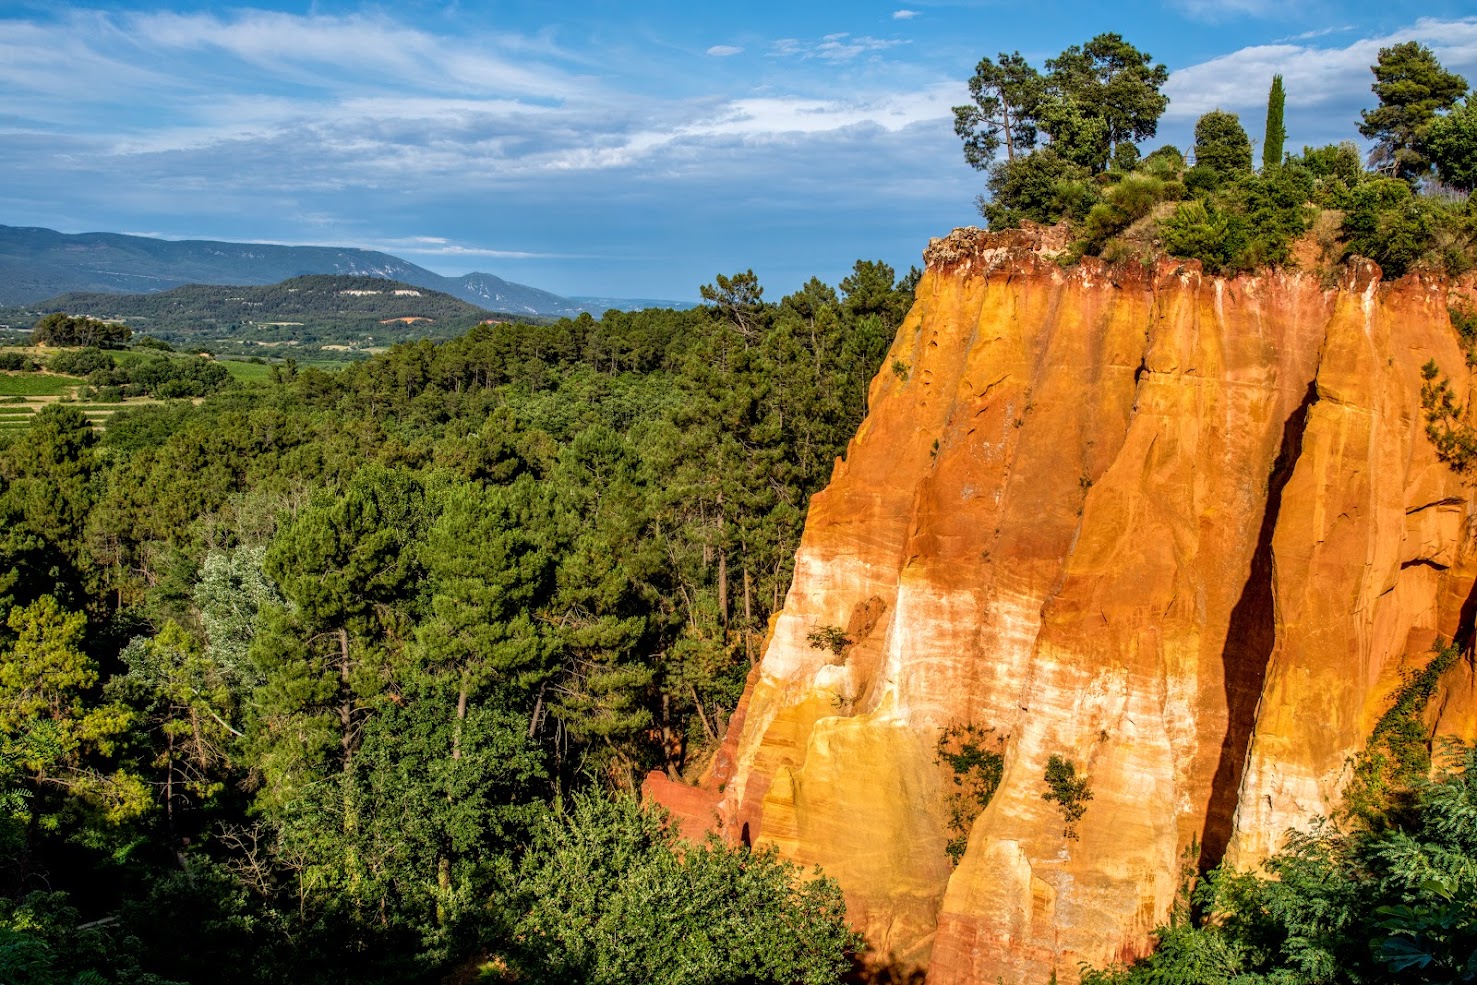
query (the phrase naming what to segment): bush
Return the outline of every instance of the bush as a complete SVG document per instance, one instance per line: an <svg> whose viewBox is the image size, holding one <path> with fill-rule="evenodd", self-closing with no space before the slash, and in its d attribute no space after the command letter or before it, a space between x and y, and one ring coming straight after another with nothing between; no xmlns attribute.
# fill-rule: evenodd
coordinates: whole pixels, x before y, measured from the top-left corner
<svg viewBox="0 0 1477 985"><path fill-rule="evenodd" d="M1270 878L1218 869L1194 890L1198 911L1212 916L1194 923L1183 917L1160 931L1157 951L1133 966L1083 972L1082 985L1154 985L1184 982L1247 985L1378 982L1443 983L1472 982L1477 973L1477 877L1472 861L1477 849L1477 751L1458 746L1460 759L1429 779L1423 774L1414 778L1403 803L1376 826L1341 829L1325 824L1308 833L1291 833L1286 846L1263 865Z"/></svg>
<svg viewBox="0 0 1477 985"><path fill-rule="evenodd" d="M22 353L14 352L0 352L0 371L33 371L39 369L39 365Z"/></svg>
<svg viewBox="0 0 1477 985"><path fill-rule="evenodd" d="M1140 151L1132 142L1122 141L1116 145L1114 153L1110 163L1112 170L1126 173L1135 170L1141 159Z"/></svg>
<svg viewBox="0 0 1477 985"><path fill-rule="evenodd" d="M166 341L148 336L141 336L133 341L133 348L138 349L146 349L167 352L174 352L176 351L172 345Z"/></svg>
<svg viewBox="0 0 1477 985"><path fill-rule="evenodd" d="M1092 207L1085 220L1076 247L1082 253L1099 254L1108 240L1151 212L1156 205L1177 196L1183 189L1177 183L1167 182L1151 174L1134 173L1126 176L1103 193L1103 200Z"/></svg>
<svg viewBox="0 0 1477 985"><path fill-rule="evenodd" d="M1013 228L1028 220L1051 225L1065 218L1082 218L1096 201L1096 195L1088 182L1089 170L1062 158L1048 148L996 165L991 169L987 184L992 196L990 200L980 199L978 203L981 214L987 219L991 229Z"/></svg>
<svg viewBox="0 0 1477 985"><path fill-rule="evenodd" d="M1167 180L1178 178L1185 169L1185 157L1174 145L1165 145L1158 148L1143 158L1136 170L1154 175Z"/></svg>
<svg viewBox="0 0 1477 985"><path fill-rule="evenodd" d="M1214 205L1198 200L1183 203L1161 223L1160 231L1165 250L1173 256L1199 260L1212 273L1231 272L1248 239L1245 223L1240 216L1219 210Z"/></svg>
<svg viewBox="0 0 1477 985"><path fill-rule="evenodd" d="M1432 252L1435 235L1444 223L1440 208L1432 202L1416 198L1405 181L1391 178L1370 178L1351 190L1342 229L1345 239L1345 256L1358 255L1369 258L1379 264L1387 278L1400 277Z"/></svg>
<svg viewBox="0 0 1477 985"><path fill-rule="evenodd" d="M1253 269L1264 266L1285 264L1289 260L1291 243L1309 228L1314 212L1308 203L1313 190L1313 176L1299 164L1289 163L1284 165L1267 167L1260 174L1248 175L1236 185L1231 194L1246 220L1248 232L1247 243L1233 261L1238 269Z"/></svg>
<svg viewBox="0 0 1477 985"><path fill-rule="evenodd" d="M995 729L969 724L954 724L942 730L937 745L938 762L949 767L956 790L948 798L949 827L952 835L944 850L957 865L966 851L969 834L974 822L993 797L1003 778L1004 757L1003 753L1004 737L995 735Z"/></svg>
<svg viewBox="0 0 1477 985"><path fill-rule="evenodd" d="M1331 144L1316 148L1304 146L1301 158L1291 159L1302 165L1315 179L1330 178L1340 179L1347 187L1352 187L1364 177L1362 158L1356 145L1351 141L1344 141L1338 144Z"/></svg>

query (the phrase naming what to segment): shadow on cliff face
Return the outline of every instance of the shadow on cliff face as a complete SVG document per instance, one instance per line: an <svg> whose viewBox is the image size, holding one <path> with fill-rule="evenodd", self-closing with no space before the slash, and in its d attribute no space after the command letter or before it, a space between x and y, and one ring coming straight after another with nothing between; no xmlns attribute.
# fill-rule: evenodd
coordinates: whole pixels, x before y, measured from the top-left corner
<svg viewBox="0 0 1477 985"><path fill-rule="evenodd" d="M1267 500L1247 581L1231 613L1222 659L1228 723L1211 789L1198 865L1202 874L1220 863L1229 841L1250 741L1255 727L1256 711L1276 637L1272 541L1281 508L1283 492L1300 456L1308 415L1317 398L1315 382L1310 382L1303 400L1285 422L1279 452L1269 476Z"/></svg>
<svg viewBox="0 0 1477 985"><path fill-rule="evenodd" d="M882 962L868 961L859 955L853 958L853 967L844 980L849 985L924 985L926 978L925 970L910 963L899 962L890 958Z"/></svg>
<svg viewBox="0 0 1477 985"><path fill-rule="evenodd" d="M1453 642L1467 657L1470 663L1474 658L1474 635L1477 635L1477 582L1474 583L1459 611L1458 623Z"/></svg>

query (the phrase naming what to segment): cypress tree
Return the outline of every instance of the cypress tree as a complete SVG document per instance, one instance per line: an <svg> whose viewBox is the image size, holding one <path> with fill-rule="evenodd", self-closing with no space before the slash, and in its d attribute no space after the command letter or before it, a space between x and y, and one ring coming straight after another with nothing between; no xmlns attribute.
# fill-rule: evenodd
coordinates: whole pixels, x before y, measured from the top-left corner
<svg viewBox="0 0 1477 985"><path fill-rule="evenodd" d="M1284 124L1285 94L1281 74L1274 75L1269 95L1262 159L1263 168L1280 165L1282 161L1286 132Z"/></svg>

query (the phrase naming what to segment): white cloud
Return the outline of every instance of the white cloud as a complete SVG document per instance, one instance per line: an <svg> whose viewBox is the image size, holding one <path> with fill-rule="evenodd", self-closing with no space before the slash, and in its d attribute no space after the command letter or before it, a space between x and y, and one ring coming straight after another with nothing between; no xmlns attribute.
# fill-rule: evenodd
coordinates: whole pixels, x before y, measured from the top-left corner
<svg viewBox="0 0 1477 985"><path fill-rule="evenodd" d="M919 12L911 9L898 9L891 14L893 20L909 20L919 16Z"/></svg>
<svg viewBox="0 0 1477 985"><path fill-rule="evenodd" d="M1238 110L1264 107L1267 89L1274 74L1283 74L1289 108L1372 105L1370 66L1376 62L1379 50L1401 41L1416 40L1429 45L1445 67L1477 80L1477 17L1448 20L1426 18L1383 37L1361 39L1343 47L1327 48L1283 43L1248 47L1174 72L1164 90L1172 99L1166 118L1195 118L1212 109Z"/></svg>
<svg viewBox="0 0 1477 985"><path fill-rule="evenodd" d="M738 46L720 44L709 47L706 52L709 56L720 57L728 57L740 54L744 49Z"/></svg>

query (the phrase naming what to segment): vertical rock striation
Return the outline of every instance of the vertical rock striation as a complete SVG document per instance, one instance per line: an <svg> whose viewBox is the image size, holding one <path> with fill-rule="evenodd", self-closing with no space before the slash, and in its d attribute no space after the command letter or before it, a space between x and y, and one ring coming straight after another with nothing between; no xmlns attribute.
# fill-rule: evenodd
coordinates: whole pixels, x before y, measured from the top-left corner
<svg viewBox="0 0 1477 985"><path fill-rule="evenodd" d="M769 844L836 877L876 954L927 967L932 984L1075 981L1080 961L1098 965L1144 953L1172 903L1185 864L1253 866L1275 849L1283 832L1328 810L1403 671L1423 665L1435 635L1470 637L1473 608L1472 496L1425 439L1419 368L1431 358L1466 383L1465 361L1447 317L1452 286L1416 277L1385 285L1373 264L1352 265L1336 288L1290 271L1226 280L1203 275L1193 262L1114 268L1089 259L1068 270L1054 262L1060 233L1032 228L998 235L963 229L931 245L916 302L870 391L870 412L827 488L813 499L790 593L707 783L710 807L653 791L737 839ZM955 724L991 728L1003 741L1004 779L973 825L957 867L946 853L952 776L937 755L940 731ZM1089 780L1092 798L1071 839L1042 779L1050 755L1067 757ZM1432 712L1432 729L1477 735L1477 701L1465 662L1449 674ZM840 655L807 644L808 633L839 626L852 642Z"/></svg>

